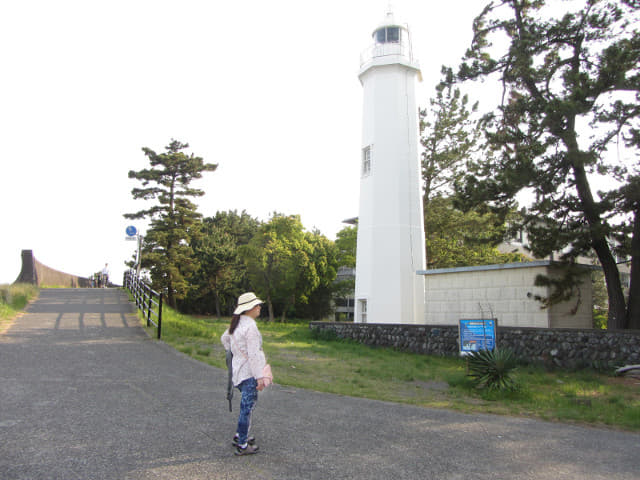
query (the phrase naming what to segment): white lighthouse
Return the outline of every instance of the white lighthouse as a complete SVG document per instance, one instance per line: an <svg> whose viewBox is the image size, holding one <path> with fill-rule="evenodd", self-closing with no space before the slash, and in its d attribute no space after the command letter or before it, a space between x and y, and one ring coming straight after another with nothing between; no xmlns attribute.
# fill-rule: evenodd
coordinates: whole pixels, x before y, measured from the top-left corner
<svg viewBox="0 0 640 480"><path fill-rule="evenodd" d="M385 19L373 32L373 45L362 55L359 76L364 93L360 193L357 246L355 296L355 322L372 323L424 323L424 277L415 273L425 269L425 250L424 227L421 193L421 171L418 151L419 119L415 96L415 82L421 76L418 64L413 58L408 27L396 22L392 13L387 13Z"/></svg>

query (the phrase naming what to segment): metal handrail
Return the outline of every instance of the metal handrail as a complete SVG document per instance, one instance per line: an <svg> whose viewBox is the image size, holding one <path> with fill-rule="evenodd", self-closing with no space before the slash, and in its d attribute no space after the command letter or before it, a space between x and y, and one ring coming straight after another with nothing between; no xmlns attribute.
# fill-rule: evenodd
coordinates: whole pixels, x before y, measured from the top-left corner
<svg viewBox="0 0 640 480"><path fill-rule="evenodd" d="M125 271L124 282L124 287L132 294L137 308L141 310L147 322L148 328L153 324L157 329L157 338L161 339L162 323L163 294L157 292L151 288L151 286L138 276L133 270Z"/></svg>
<svg viewBox="0 0 640 480"><path fill-rule="evenodd" d="M361 52L360 57L360 67L363 68L373 62L374 58L395 55L405 57L409 63L417 63L413 57L411 45L403 42L395 42L391 43L376 43L371 45Z"/></svg>

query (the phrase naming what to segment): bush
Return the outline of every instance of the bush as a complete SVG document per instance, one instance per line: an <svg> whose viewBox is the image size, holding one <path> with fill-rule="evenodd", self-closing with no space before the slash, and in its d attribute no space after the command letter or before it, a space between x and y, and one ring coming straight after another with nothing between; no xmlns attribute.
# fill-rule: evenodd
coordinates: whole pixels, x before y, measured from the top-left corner
<svg viewBox="0 0 640 480"><path fill-rule="evenodd" d="M607 329L607 311L602 309L594 309L593 314L593 329Z"/></svg>
<svg viewBox="0 0 640 480"><path fill-rule="evenodd" d="M340 341L341 339L334 330L330 329L323 329L315 327L310 330L312 339L320 341Z"/></svg>
<svg viewBox="0 0 640 480"><path fill-rule="evenodd" d="M476 388L495 390L516 390L516 384L511 375L518 364L515 356L511 350L507 349L495 349L473 352L467 356L468 367L469 371L468 375L473 378Z"/></svg>

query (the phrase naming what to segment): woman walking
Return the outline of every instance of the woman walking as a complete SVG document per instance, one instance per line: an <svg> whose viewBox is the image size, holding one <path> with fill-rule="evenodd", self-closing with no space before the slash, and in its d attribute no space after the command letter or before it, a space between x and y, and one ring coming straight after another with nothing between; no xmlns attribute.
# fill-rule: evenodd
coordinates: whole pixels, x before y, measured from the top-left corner
<svg viewBox="0 0 640 480"><path fill-rule="evenodd" d="M262 337L259 331L255 319L260 315L262 301L251 291L240 296L229 327L220 338L225 350L231 350L233 355L232 364L232 377L233 385L241 391L241 401L237 427L233 442L236 455L244 455L256 453L258 449L254 437L249 437L252 412L257 402L258 392L263 389L265 384L262 375L266 360L262 347Z"/></svg>

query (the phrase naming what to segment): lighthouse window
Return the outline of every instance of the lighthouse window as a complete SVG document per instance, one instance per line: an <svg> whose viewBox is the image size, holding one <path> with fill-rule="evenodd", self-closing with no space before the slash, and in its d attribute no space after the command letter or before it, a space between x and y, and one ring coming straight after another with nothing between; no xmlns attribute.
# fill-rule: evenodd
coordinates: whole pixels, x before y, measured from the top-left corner
<svg viewBox="0 0 640 480"><path fill-rule="evenodd" d="M370 146L368 146L363 149L362 158L362 176L366 176L370 175L371 171L371 150Z"/></svg>
<svg viewBox="0 0 640 480"><path fill-rule="evenodd" d="M376 43L400 43L400 27L386 27L380 29L375 32L375 37Z"/></svg>
<svg viewBox="0 0 640 480"><path fill-rule="evenodd" d="M358 302L359 302L360 312L360 322L363 323L367 323L367 300L365 299L359 299Z"/></svg>
<svg viewBox="0 0 640 480"><path fill-rule="evenodd" d="M391 27L387 28L387 42L390 43L398 43L400 39L400 29L397 27Z"/></svg>

